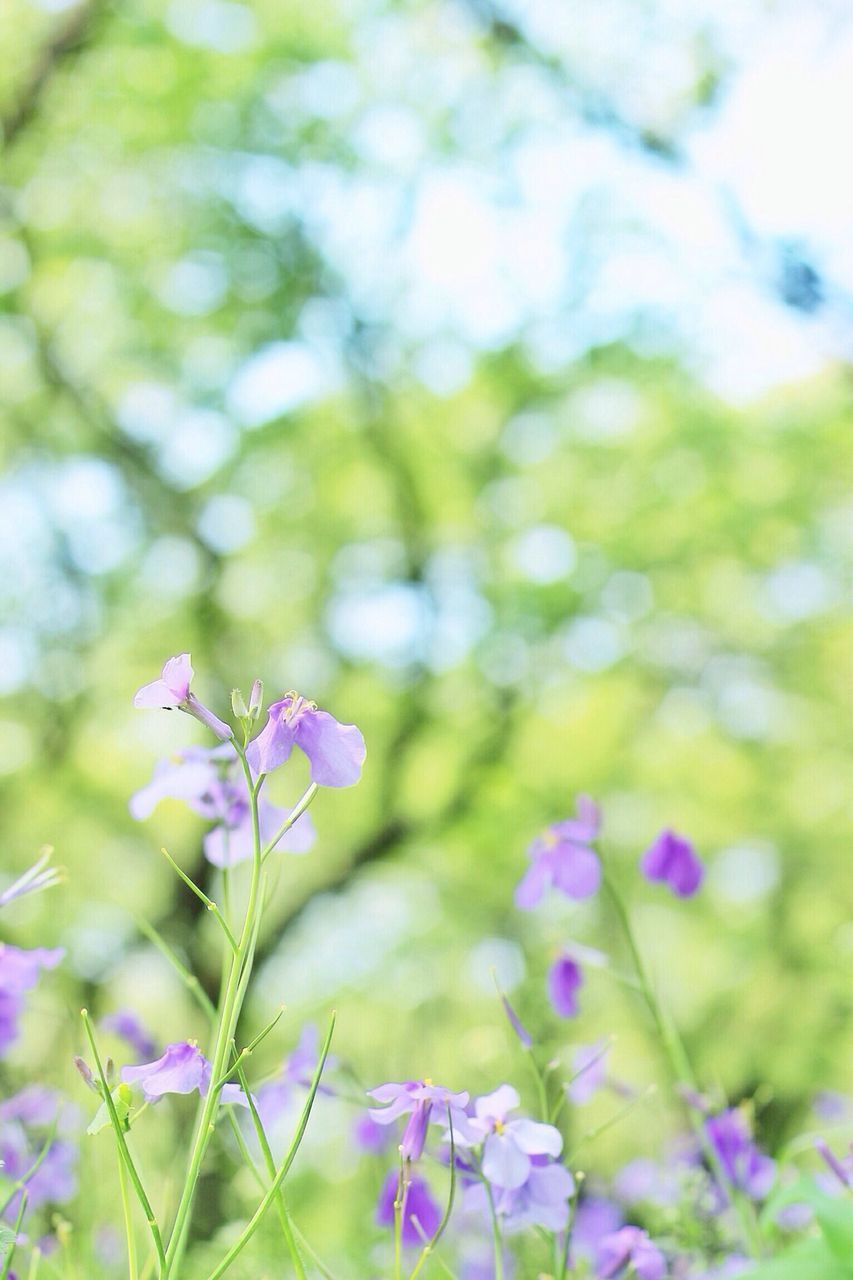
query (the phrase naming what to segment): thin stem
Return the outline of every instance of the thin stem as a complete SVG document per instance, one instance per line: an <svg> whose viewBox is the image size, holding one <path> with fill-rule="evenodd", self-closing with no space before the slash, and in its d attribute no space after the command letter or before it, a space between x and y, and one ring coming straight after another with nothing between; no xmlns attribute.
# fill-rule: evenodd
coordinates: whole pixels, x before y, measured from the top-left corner
<svg viewBox="0 0 853 1280"><path fill-rule="evenodd" d="M406 1162L400 1148L400 1164L393 1208L394 1216L394 1280L401 1280L402 1262L402 1233L403 1215L407 1196L408 1184L406 1180Z"/></svg>
<svg viewBox="0 0 853 1280"><path fill-rule="evenodd" d="M168 962L211 1021L216 1020L216 1009L196 976L192 974L158 932L148 921L141 917L136 917L136 923L138 928L160 952Z"/></svg>
<svg viewBox="0 0 853 1280"><path fill-rule="evenodd" d="M137 1266L135 1237L129 1203L126 1172L123 1160L119 1158L118 1164L119 1172L119 1181L127 1245L128 1265L130 1280L137 1280L138 1271Z"/></svg>
<svg viewBox="0 0 853 1280"><path fill-rule="evenodd" d="M210 1275L207 1280L219 1280L252 1237L269 1209L293 1162L306 1129L330 1047L336 1019L333 1013L317 1067L314 1074L308 1096L301 1115L300 1120L284 1161L278 1171L272 1184L248 1224L222 1260Z"/></svg>
<svg viewBox="0 0 853 1280"><path fill-rule="evenodd" d="M30 1264L28 1271L27 1280L37 1280L37 1277L42 1256L41 1249L36 1245L32 1252Z"/></svg>
<svg viewBox="0 0 853 1280"><path fill-rule="evenodd" d="M49 1153L56 1131L58 1120L58 1113L52 1124L49 1132L35 1160L13 1185L4 1203L0 1208L0 1218L2 1218L15 1196L22 1190L37 1171Z"/></svg>
<svg viewBox="0 0 853 1280"><path fill-rule="evenodd" d="M205 906L208 911L213 915L222 929L232 950L236 954L238 949L238 945L224 916L217 904L209 898L179 866L164 847L161 847L161 852L179 877Z"/></svg>
<svg viewBox="0 0 853 1280"><path fill-rule="evenodd" d="M266 1134L239 1058L235 1066L248 1101L250 1113L267 1172L271 1182L276 1178L276 1166ZM276 1198L276 1208L283 1234L298 1280L306 1280L306 1274L293 1233L292 1226L282 1192L279 1188Z"/></svg>
<svg viewBox="0 0 853 1280"><path fill-rule="evenodd" d="M285 820L277 833L264 849L261 856L263 862L272 853L279 842L287 832L303 814L315 797L319 789L318 783L311 783Z"/></svg>
<svg viewBox="0 0 853 1280"><path fill-rule="evenodd" d="M140 1177L128 1148L121 1122L118 1116L112 1094L103 1067L88 1012L84 1008L81 1015L96 1065L105 1101L115 1135L120 1157L123 1160L149 1227L157 1254L161 1280L166 1276L166 1258L158 1224Z"/></svg>
<svg viewBox="0 0 853 1280"><path fill-rule="evenodd" d="M492 1226L495 1280L503 1280L503 1251L499 1220L495 1208L492 1189L487 1179L481 1175L486 1194Z"/></svg>
<svg viewBox="0 0 853 1280"><path fill-rule="evenodd" d="M456 1172L455 1138L453 1128L451 1110L448 1106L448 1116L450 1151L450 1185L447 1206L437 1229L431 1239L426 1242L417 1262L410 1275L409 1280L414 1280L427 1260L433 1253L448 1224L452 1211L455 1196Z"/></svg>
<svg viewBox="0 0 853 1280"><path fill-rule="evenodd" d="M242 1079L241 1065L276 1026L284 1012L284 1006L281 1007L274 1018L249 1044L241 1050L232 1066L227 1069L213 1087L218 1090L231 1078L236 1070ZM232 1041L232 1048L236 1054L236 1049Z"/></svg>
<svg viewBox="0 0 853 1280"><path fill-rule="evenodd" d="M254 780L243 748L234 740L233 744L240 760L250 800L253 840L252 871L248 898L241 934L229 968L217 1021L212 1057L211 1078L216 1081L220 1080L242 1006L251 971L251 966L260 915L259 904L263 902L262 863L258 798L264 779L263 773ZM219 1108L219 1090L211 1088L202 1102L184 1184L166 1254L168 1278L174 1273L184 1250L191 1209L203 1159L214 1129Z"/></svg>
<svg viewBox="0 0 853 1280"><path fill-rule="evenodd" d="M21 1198L13 1229L14 1237L11 1242L9 1249L4 1261L2 1272L0 1272L0 1280L7 1280L17 1244L17 1239L20 1231L24 1216L28 1199L28 1195L25 1188L21 1194Z"/></svg>

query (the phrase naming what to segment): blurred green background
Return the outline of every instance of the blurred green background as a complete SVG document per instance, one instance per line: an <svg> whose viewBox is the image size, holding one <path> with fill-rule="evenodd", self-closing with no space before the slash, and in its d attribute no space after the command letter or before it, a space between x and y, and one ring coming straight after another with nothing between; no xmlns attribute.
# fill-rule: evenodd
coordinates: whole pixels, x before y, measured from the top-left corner
<svg viewBox="0 0 853 1280"><path fill-rule="evenodd" d="M844 6L664 4L494 5L485 0L283 2L6 0L2 7L0 261L2 831L4 871L20 871L46 841L69 872L67 886L3 915L9 941L66 946L64 972L42 981L6 1075L43 1073L82 1100L70 1066L78 1006L134 1005L165 1040L204 1033L193 1006L133 920L144 915L215 985L215 937L158 855L160 843L202 877L201 823L173 802L137 826L126 806L159 757L203 736L187 717L134 713L130 696L171 654L191 649L200 696L225 714L230 689L262 676L271 697L293 686L364 731L370 756L359 788L322 794L313 808L320 842L306 860L284 859L248 1021L261 1026L281 1000L289 1006L266 1065L295 1043L301 1022L339 1010L336 1050L365 1084L423 1074L473 1092L524 1076L494 995L491 966L550 1053L615 1032L614 1074L640 1086L660 1073L641 1013L603 971L589 971L578 1022L560 1025L546 1007L542 977L555 947L569 938L625 958L605 904L554 902L528 916L511 906L528 841L587 790L604 806L603 849L629 898L651 967L682 1026L701 1078L739 1098L758 1090L764 1136L772 1145L796 1129L818 1087L848 1088L851 1044L850 706L853 521L849 342L853 198L840 153L853 26ZM355 1185L345 1104L325 1103L293 1192L305 1223L339 1252L358 1232L379 1173ZM636 858L664 824L691 835L709 866L702 897L684 905L638 881ZM669 1121L665 1095L607 1134L591 1163L605 1171L629 1155L656 1149ZM298 796L305 776L297 761L271 785L282 800ZM210 1179L206 1232L224 1208Z"/></svg>

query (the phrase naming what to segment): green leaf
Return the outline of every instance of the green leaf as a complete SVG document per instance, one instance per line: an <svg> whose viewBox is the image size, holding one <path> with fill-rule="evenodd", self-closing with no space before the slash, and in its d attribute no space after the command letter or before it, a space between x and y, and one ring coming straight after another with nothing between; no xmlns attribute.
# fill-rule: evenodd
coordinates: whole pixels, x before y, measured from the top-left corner
<svg viewBox="0 0 853 1280"><path fill-rule="evenodd" d="M124 1128L129 1128L129 1116L132 1099L132 1093L130 1088L127 1084L121 1083L112 1091L112 1096L118 1118ZM88 1135L94 1135L112 1124L106 1101L104 1101L99 1108L86 1130Z"/></svg>

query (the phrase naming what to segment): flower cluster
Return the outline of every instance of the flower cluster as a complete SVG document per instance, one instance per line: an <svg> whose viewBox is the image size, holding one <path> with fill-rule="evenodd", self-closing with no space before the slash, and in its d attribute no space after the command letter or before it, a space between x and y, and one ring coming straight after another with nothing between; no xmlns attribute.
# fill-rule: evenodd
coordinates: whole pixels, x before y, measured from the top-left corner
<svg viewBox="0 0 853 1280"><path fill-rule="evenodd" d="M0 943L0 1057L4 1054L19 1036L19 1019L25 1008L24 995L36 985L41 969L53 969L65 954L62 948L39 948L24 950L6 943Z"/></svg>

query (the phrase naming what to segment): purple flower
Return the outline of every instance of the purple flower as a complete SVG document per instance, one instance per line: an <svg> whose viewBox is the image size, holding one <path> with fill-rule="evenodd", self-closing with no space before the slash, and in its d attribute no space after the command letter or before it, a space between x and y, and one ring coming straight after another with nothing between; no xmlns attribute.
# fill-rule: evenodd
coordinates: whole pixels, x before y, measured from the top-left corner
<svg viewBox="0 0 853 1280"><path fill-rule="evenodd" d="M154 1040L133 1011L125 1008L105 1016L101 1021L101 1026L103 1030L112 1032L124 1039L135 1051L141 1061L149 1058L156 1052L156 1045Z"/></svg>
<svg viewBox="0 0 853 1280"><path fill-rule="evenodd" d="M503 1218L505 1227L508 1231L518 1230L529 1226L539 1226L555 1232L564 1230L568 1224L569 1214L569 1201L575 1190L575 1184L571 1174L559 1163L534 1156L527 1179L520 1187L502 1189L495 1200L495 1212Z"/></svg>
<svg viewBox="0 0 853 1280"><path fill-rule="evenodd" d="M319 1058L319 1036L317 1028L313 1023L306 1023L302 1028L297 1045L283 1063L276 1077L261 1085L257 1091L257 1110L264 1126L269 1134L286 1112L295 1087L309 1089ZM330 1054L324 1063L324 1071L332 1069L337 1060ZM330 1093L331 1089L321 1084L320 1092Z"/></svg>
<svg viewBox="0 0 853 1280"><path fill-rule="evenodd" d="M293 691L289 691L281 700L269 706L266 726L250 744L246 755L255 774L268 773L287 761L294 744L309 758L311 779L317 784L332 787L351 786L359 780L366 753L363 736L355 725L340 723L332 716Z"/></svg>
<svg viewBox="0 0 853 1280"><path fill-rule="evenodd" d="M598 1258L598 1276L603 1280L609 1280L630 1267L632 1276L640 1280L662 1280L666 1271L665 1259L660 1251L651 1241L646 1232L634 1226L626 1226L603 1238L599 1245Z"/></svg>
<svg viewBox="0 0 853 1280"><path fill-rule="evenodd" d="M390 1129L378 1124L370 1115L369 1111L365 1111L358 1117L353 1126L352 1133L353 1141L362 1151L373 1154L377 1154L385 1150L390 1144L394 1136Z"/></svg>
<svg viewBox="0 0 853 1280"><path fill-rule="evenodd" d="M704 875L704 869L691 842L670 829L665 829L656 838L652 844L643 854L640 861L640 870L648 880L665 882L676 896L688 898L698 890Z"/></svg>
<svg viewBox="0 0 853 1280"><path fill-rule="evenodd" d="M410 1116L403 1134L400 1150L404 1160L415 1161L423 1152L428 1126L431 1120L439 1122L451 1115L454 1131L459 1130L465 1119L463 1109L470 1099L467 1092L454 1093L441 1086L434 1086L429 1078L422 1081L388 1082L367 1092L380 1103L391 1105L370 1109L370 1115L377 1124L389 1124L406 1113ZM435 1107L439 1108L439 1116L432 1116Z"/></svg>
<svg viewBox="0 0 853 1280"><path fill-rule="evenodd" d="M715 1151L725 1176L732 1185L742 1190L753 1199L762 1199L769 1192L775 1177L775 1162L760 1151L753 1141L747 1118L742 1110L730 1108L705 1119L705 1132Z"/></svg>
<svg viewBox="0 0 853 1280"><path fill-rule="evenodd" d="M547 983L549 998L554 1009L561 1017L568 1018L576 1016L578 1012L577 993L584 980L580 965L565 951L557 959L549 969Z"/></svg>
<svg viewBox="0 0 853 1280"><path fill-rule="evenodd" d="M22 1178L33 1166L42 1149L49 1130L56 1124L56 1135L39 1167L26 1181L28 1214L46 1202L60 1203L72 1198L76 1192L77 1144L69 1140L79 1127L79 1114L56 1090L32 1084L0 1104L0 1159L3 1163L3 1176L13 1182ZM20 1193L16 1193L6 1209L7 1220L14 1221L20 1205Z"/></svg>
<svg viewBox="0 0 853 1280"><path fill-rule="evenodd" d="M566 1087L566 1092L573 1103L582 1104L589 1100L606 1081L606 1059L611 1043L607 1038L591 1044L577 1046L572 1056L573 1077Z"/></svg>
<svg viewBox="0 0 853 1280"><path fill-rule="evenodd" d="M190 684L194 674L189 653L183 653L167 660L163 667L161 678L139 688L134 696L133 705L137 708L179 709L193 715L221 739L228 740L233 737L233 731L190 692Z"/></svg>
<svg viewBox="0 0 853 1280"><path fill-rule="evenodd" d="M18 1020L24 1009L24 994L36 984L41 968L54 968L65 954L62 948L49 949L43 948L25 950L0 942L0 1056L17 1040L19 1033Z"/></svg>
<svg viewBox="0 0 853 1280"><path fill-rule="evenodd" d="M502 1005L507 1018L511 1026L523 1048L528 1049L532 1047L533 1041L530 1034L523 1025L511 1004L505 994L500 993Z"/></svg>
<svg viewBox="0 0 853 1280"><path fill-rule="evenodd" d="M421 1178L414 1176L407 1181L403 1191L401 1235L402 1243L408 1246L421 1246L434 1235L441 1221L441 1209L431 1194L428 1184ZM383 1183L377 1205L376 1220L380 1226L393 1227L395 1222L394 1205L398 1190L399 1174L397 1170L391 1170Z"/></svg>
<svg viewBox="0 0 853 1280"><path fill-rule="evenodd" d="M139 820L148 817L162 798L182 799L193 811L217 824L204 838L203 847L207 860L220 867L235 865L253 857L253 834L251 812L245 781L239 767L236 753L229 743L212 749L192 747L180 753L176 759L158 762L151 782L134 794L130 802L130 813ZM309 814L303 813L275 846L296 854L305 852L314 844L316 833ZM274 805L261 796L258 801L259 823L262 845L271 843L292 810Z"/></svg>
<svg viewBox="0 0 853 1280"><path fill-rule="evenodd" d="M167 1093L187 1094L197 1090L205 1097L211 1084L211 1066L194 1041L171 1042L161 1057L149 1063L136 1066L124 1066L120 1076L125 1083L140 1084L146 1101L154 1103ZM221 1088L220 1098L223 1103L235 1102L248 1106L248 1101L239 1086L227 1083Z"/></svg>
<svg viewBox="0 0 853 1280"><path fill-rule="evenodd" d="M461 1146L482 1146L482 1172L489 1182L500 1188L517 1189L526 1183L533 1167L533 1157L542 1156L557 1157L562 1149L562 1137L555 1127L523 1118L507 1120L507 1114L520 1105L519 1095L513 1087L504 1084L490 1094L475 1100L473 1118L465 1117L459 1126L458 1141Z"/></svg>
<svg viewBox="0 0 853 1280"><path fill-rule="evenodd" d="M617 1231L623 1221L622 1213L614 1202L602 1196L586 1195L580 1200L575 1213L572 1230L572 1253L589 1261L597 1255L599 1245L603 1238Z"/></svg>
<svg viewBox="0 0 853 1280"><path fill-rule="evenodd" d="M578 816L552 824L527 847L531 864L515 891L515 904L522 909L530 909L537 905L548 888L553 887L572 899L583 899L598 891L601 879L601 867L597 854L588 846L597 834L600 823L599 809L589 797L581 794L576 801Z"/></svg>

